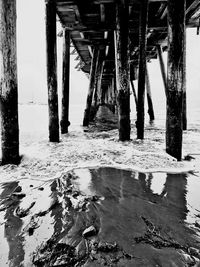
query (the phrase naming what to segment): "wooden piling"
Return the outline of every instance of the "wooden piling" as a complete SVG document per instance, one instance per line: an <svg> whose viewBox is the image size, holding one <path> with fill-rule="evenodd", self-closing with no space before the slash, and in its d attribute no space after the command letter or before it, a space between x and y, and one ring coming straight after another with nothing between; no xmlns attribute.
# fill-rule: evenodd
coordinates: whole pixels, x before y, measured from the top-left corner
<svg viewBox="0 0 200 267"><path fill-rule="evenodd" d="M123 141L130 140L130 96L129 73L129 45L128 38L129 10L128 1L116 5L116 28L114 36L115 42L115 62L116 76L117 98L118 107L119 129L119 140Z"/></svg>
<svg viewBox="0 0 200 267"><path fill-rule="evenodd" d="M16 39L16 0L0 0L0 57L1 55L0 64L0 99L1 121L1 132L2 154L2 164L18 164L20 160L19 153L19 135L18 112L18 92L17 69L17 62Z"/></svg>
<svg viewBox="0 0 200 267"><path fill-rule="evenodd" d="M187 130L187 103L186 98L187 100L186 95L186 90L184 90L183 93L183 130Z"/></svg>
<svg viewBox="0 0 200 267"><path fill-rule="evenodd" d="M187 130L187 101L186 86L186 48L184 51L185 55L184 56L183 68L184 73L183 88L183 119L182 117L183 121L183 130ZM186 33L185 35L185 47L186 45Z"/></svg>
<svg viewBox="0 0 200 267"><path fill-rule="evenodd" d="M47 0L45 1L46 5L46 37L47 59L47 77L48 97L49 119L49 140L52 142L59 142L59 126L58 105L57 82L57 58L56 25L56 8L55 1L53 0Z"/></svg>
<svg viewBox="0 0 200 267"><path fill-rule="evenodd" d="M185 23L185 12L186 2L185 0L181 1L168 0L168 75L167 79L168 83L167 98L167 110L166 133L166 152L177 159L177 160L181 160L182 156L182 135L183 125L182 121L183 105L183 96L185 84Z"/></svg>
<svg viewBox="0 0 200 267"><path fill-rule="evenodd" d="M63 64L62 83L62 103L61 122L60 121L61 129L61 133L63 134L68 133L68 126L70 125L69 118L69 100L70 80L70 32L66 29L64 27L63 32Z"/></svg>
<svg viewBox="0 0 200 267"><path fill-rule="evenodd" d="M138 85L138 97L137 118L137 124L136 122L137 130L137 138L140 139L144 139L144 105L145 89L146 69L146 55L147 31L148 11L148 0L143 0L145 1L141 1L140 17L139 30L139 64Z"/></svg>
<svg viewBox="0 0 200 267"><path fill-rule="evenodd" d="M146 90L147 98L148 108L148 112L150 120L150 122L154 121L155 118L154 113L153 103L151 93L150 81L149 77L149 73L147 63L146 65Z"/></svg>
<svg viewBox="0 0 200 267"><path fill-rule="evenodd" d="M167 94L167 80L165 68L164 63L163 57L163 53L161 45L157 45L157 52L159 60L161 72L162 77L164 86L165 94L166 96Z"/></svg>
<svg viewBox="0 0 200 267"><path fill-rule="evenodd" d="M103 102L103 93L102 82L102 78L103 72L105 61L103 61L101 67L100 75L98 79L98 93L99 97L98 95L99 100L99 104L102 104Z"/></svg>
<svg viewBox="0 0 200 267"><path fill-rule="evenodd" d="M87 98L86 104L86 108L84 113L83 126L87 126L89 125L90 113L91 106L92 102L94 89L95 85L95 78L97 65L99 53L99 50L97 46L95 46L93 50L93 54L92 59L90 71L90 79Z"/></svg>

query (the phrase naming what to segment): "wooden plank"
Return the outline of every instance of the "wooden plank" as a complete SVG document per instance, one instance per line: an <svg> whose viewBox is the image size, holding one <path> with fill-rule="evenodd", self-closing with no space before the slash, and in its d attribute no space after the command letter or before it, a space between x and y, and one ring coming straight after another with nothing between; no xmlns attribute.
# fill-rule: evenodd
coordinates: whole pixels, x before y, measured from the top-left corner
<svg viewBox="0 0 200 267"><path fill-rule="evenodd" d="M181 1L168 0L168 40L168 71L167 80L168 84L167 97L167 110L166 133L166 152L177 159L177 160L181 160L182 156L182 139L183 125L182 121L183 117L183 96L185 84L185 51L186 47L185 40L185 34L186 29L185 24L185 12L186 2L185 0Z"/></svg>
<svg viewBox="0 0 200 267"><path fill-rule="evenodd" d="M144 139L144 102L145 90L146 70L146 54L147 34L147 30L148 10L148 0L144 0L141 4L140 20L139 49L139 64L138 85L138 98L137 119L137 124L136 122L137 130L137 138L140 139Z"/></svg>
<svg viewBox="0 0 200 267"><path fill-rule="evenodd" d="M19 153L19 135L18 112L18 94L17 71L17 62L16 39L16 0L0 0L0 53L1 57L0 78L0 90L1 124L1 134L2 164L18 164L20 160Z"/></svg>
<svg viewBox="0 0 200 267"><path fill-rule="evenodd" d="M55 2L52 0L48 0L44 3L46 3L46 40L47 68L47 75L48 97L49 119L49 141L52 142L59 142L59 128L58 105L57 82L57 57L56 30L56 9Z"/></svg>
<svg viewBox="0 0 200 267"><path fill-rule="evenodd" d="M116 20L115 43L115 58L116 80L117 95L118 107L119 133L119 140L121 141L130 140L130 96L129 73L129 59L128 32L128 28L129 8L127 2L123 4L116 4Z"/></svg>
<svg viewBox="0 0 200 267"><path fill-rule="evenodd" d="M67 29L63 29L63 63L62 82L62 100L61 119L61 123L60 121L61 129L61 133L63 134L68 133L68 126L70 125L69 118L69 100L70 80L70 33Z"/></svg>

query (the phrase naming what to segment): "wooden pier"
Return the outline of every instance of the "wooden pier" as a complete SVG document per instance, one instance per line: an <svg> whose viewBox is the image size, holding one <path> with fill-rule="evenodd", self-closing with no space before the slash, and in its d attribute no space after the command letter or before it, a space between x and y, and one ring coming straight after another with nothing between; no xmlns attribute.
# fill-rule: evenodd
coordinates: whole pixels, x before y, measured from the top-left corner
<svg viewBox="0 0 200 267"><path fill-rule="evenodd" d="M130 139L130 84L131 84L137 106L137 139L145 139L144 126L144 101L146 93L148 98L150 120L154 119L153 101L152 103L147 63L158 57L160 64L166 98L167 108L166 133L166 151L178 160L182 160L182 133L187 127L186 104L186 27L196 27L198 33L200 25L200 0L83 0L45 0L46 8L47 78L49 113L49 140L53 142L59 142L59 125L61 126L61 133L67 133L69 124L68 112L69 108L70 60L70 41L78 54L79 61L77 67L89 76L89 87L83 121L84 127L89 125L92 111L97 110L99 105L107 104L117 111L119 128L119 140L124 141ZM16 0L0 0L0 87L1 123L2 164L19 162L19 144L17 70L16 47ZM56 32L56 16L63 28L63 75L61 119L59 123L58 108L57 77ZM163 62L162 51L168 51L167 71ZM138 90L137 96L132 82L138 78Z"/></svg>

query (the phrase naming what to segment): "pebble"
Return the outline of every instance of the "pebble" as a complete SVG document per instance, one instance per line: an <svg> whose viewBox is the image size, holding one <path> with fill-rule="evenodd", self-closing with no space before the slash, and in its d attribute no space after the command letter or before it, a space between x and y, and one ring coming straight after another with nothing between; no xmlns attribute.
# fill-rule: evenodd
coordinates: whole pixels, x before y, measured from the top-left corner
<svg viewBox="0 0 200 267"><path fill-rule="evenodd" d="M82 236L85 238L95 235L96 235L96 231L97 232L94 226L91 226L87 228L83 231Z"/></svg>

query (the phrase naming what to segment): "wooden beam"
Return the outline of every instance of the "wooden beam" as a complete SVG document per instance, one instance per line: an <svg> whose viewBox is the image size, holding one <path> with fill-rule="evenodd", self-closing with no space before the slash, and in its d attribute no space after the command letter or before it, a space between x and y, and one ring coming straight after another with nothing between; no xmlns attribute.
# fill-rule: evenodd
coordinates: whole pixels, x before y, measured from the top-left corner
<svg viewBox="0 0 200 267"><path fill-rule="evenodd" d="M61 119L61 123L60 121L61 129L61 133L63 134L68 133L68 126L70 125L69 118L69 100L70 80L70 33L67 29L63 29L63 63L62 82L62 100Z"/></svg>
<svg viewBox="0 0 200 267"><path fill-rule="evenodd" d="M18 164L20 160L19 153L19 135L18 112L18 94L17 71L17 62L16 39L16 0L0 0L0 53L1 57L0 78L0 98L1 120L1 134L2 164Z"/></svg>
<svg viewBox="0 0 200 267"><path fill-rule="evenodd" d="M49 118L49 141L52 142L59 142L59 128L58 105L57 82L57 55L56 32L56 6L54 1L52 0L48 0L44 3L46 3L46 38L47 60L47 76L48 96Z"/></svg>
<svg viewBox="0 0 200 267"><path fill-rule="evenodd" d="M145 0L141 2L140 21L139 45L139 64L138 85L138 97L137 118L137 124L136 122L137 130L137 138L140 139L144 139L144 102L145 90L146 70L146 54L147 34L147 30L148 10L148 0Z"/></svg>
<svg viewBox="0 0 200 267"><path fill-rule="evenodd" d="M88 91L87 99L86 104L86 108L84 113L83 126L88 126L89 124L90 114L90 110L92 102L94 89L95 85L95 79L97 64L98 61L99 51L97 46L95 46L93 51L93 55L91 64L90 75L90 81Z"/></svg>
<svg viewBox="0 0 200 267"><path fill-rule="evenodd" d="M157 45L157 51L160 65L161 73L163 81L165 93L166 96L167 94L167 80L165 68L163 57L163 53L161 45Z"/></svg>
<svg viewBox="0 0 200 267"><path fill-rule="evenodd" d="M183 117L183 98L185 83L185 51L186 47L185 40L186 29L185 24L185 14L186 2L185 0L181 1L168 0L168 75L167 80L168 84L167 97L167 110L166 133L166 152L177 159L177 160L181 160L182 156L182 147Z"/></svg>
<svg viewBox="0 0 200 267"><path fill-rule="evenodd" d="M189 14L189 18L190 16L191 18L194 13L196 9L199 4L199 0L194 0L187 8L186 10L187 20L189 19L188 16Z"/></svg>
<svg viewBox="0 0 200 267"><path fill-rule="evenodd" d="M130 140L130 96L129 73L129 56L128 33L129 7L127 1L123 4L116 4L116 28L114 37L115 41L115 61L116 79L117 95L118 107L119 129L119 140L121 141Z"/></svg>

